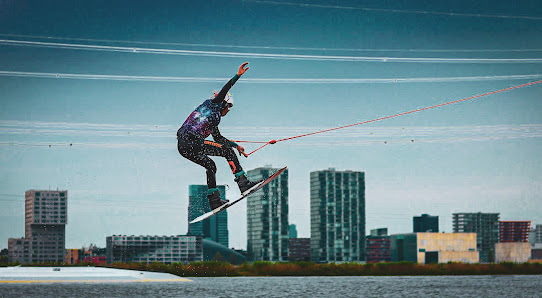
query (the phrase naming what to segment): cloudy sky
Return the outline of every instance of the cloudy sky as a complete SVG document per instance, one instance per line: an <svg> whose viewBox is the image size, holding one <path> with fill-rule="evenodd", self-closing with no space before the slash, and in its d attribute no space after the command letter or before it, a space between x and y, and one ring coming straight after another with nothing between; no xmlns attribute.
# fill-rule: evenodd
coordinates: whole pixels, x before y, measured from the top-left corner
<svg viewBox="0 0 542 298"><path fill-rule="evenodd" d="M67 248L74 248L93 243L105 247L105 237L115 234L175 235L187 233L188 185L205 183L205 170L182 158L177 152L175 132L192 110L236 73L239 64L250 61L250 69L231 90L236 105L220 125L223 135L236 140L269 141L393 115L542 80L542 5L537 1L302 1L67 1L6 1L0 1L0 248L7 247L7 238L24 236L24 191L31 189L68 189L69 198ZM542 83L397 117L270 145L241 160L245 170L267 165L289 167L290 207L289 221L297 225L300 237L310 237L309 172L331 168L366 172L367 231L386 226L392 234L412 231L412 217L424 213L439 216L441 230L451 232L453 212L500 212L502 220L532 220L534 224L542 224L542 154ZM246 248L246 205L242 202L229 210L230 247ZM216 159L219 183L232 186L227 195L232 200L239 195L225 160ZM247 152L256 149L259 145L248 143Z"/></svg>

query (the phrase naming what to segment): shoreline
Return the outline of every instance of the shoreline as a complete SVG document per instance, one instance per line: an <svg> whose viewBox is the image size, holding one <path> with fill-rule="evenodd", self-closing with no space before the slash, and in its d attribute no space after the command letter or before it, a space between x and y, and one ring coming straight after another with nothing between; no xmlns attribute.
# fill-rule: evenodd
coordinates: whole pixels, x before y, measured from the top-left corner
<svg viewBox="0 0 542 298"><path fill-rule="evenodd" d="M235 277L310 276L463 276L486 275L542 275L542 263L524 263L472 264L456 263L434 264L420 264L407 262L387 263L372 263L368 264L356 263L337 263L320 264L309 262L280 263L276 262L261 262L245 263L238 265L215 261L189 263L185 265L180 263L167 264L161 263L114 263L108 266L99 266L91 264L84 264L74 265L62 264L22 265L18 267L0 267L0 281L2 277L1 272L5 268L60 268L59 272L70 270L77 270L68 268L97 268L94 270L124 270L124 272L139 272L141 276L144 273L167 274L177 277Z"/></svg>

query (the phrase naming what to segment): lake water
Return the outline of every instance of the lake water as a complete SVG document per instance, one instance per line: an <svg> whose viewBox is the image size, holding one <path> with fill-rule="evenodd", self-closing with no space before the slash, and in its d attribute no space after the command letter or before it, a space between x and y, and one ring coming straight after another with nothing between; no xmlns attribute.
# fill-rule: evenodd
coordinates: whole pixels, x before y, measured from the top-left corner
<svg viewBox="0 0 542 298"><path fill-rule="evenodd" d="M107 297L137 297L142 296L165 297L425 297L429 296L454 297L542 297L542 275L534 276L448 276L366 277L258 277L190 278L191 282L149 282L107 283L94 282L90 283L44 283L22 284L0 284L0 297Z"/></svg>

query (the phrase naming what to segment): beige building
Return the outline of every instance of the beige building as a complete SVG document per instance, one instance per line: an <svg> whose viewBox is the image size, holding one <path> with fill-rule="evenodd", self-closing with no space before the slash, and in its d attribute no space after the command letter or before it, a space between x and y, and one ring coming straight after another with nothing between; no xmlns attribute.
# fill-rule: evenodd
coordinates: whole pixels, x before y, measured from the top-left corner
<svg viewBox="0 0 542 298"><path fill-rule="evenodd" d="M479 253L476 249L476 233L412 233L410 234L391 235L391 257L392 261L409 261L423 264L434 263L461 262L466 263L479 263Z"/></svg>
<svg viewBox="0 0 542 298"><path fill-rule="evenodd" d="M476 248L476 233L417 233L418 249L418 263L426 263L426 253L436 252L438 255L438 263L456 262L471 263L479 263L479 254Z"/></svg>
<svg viewBox="0 0 542 298"><path fill-rule="evenodd" d="M523 263L528 261L531 257L531 247L530 243L526 242L505 242L501 243L495 243L495 258L496 262L506 262Z"/></svg>

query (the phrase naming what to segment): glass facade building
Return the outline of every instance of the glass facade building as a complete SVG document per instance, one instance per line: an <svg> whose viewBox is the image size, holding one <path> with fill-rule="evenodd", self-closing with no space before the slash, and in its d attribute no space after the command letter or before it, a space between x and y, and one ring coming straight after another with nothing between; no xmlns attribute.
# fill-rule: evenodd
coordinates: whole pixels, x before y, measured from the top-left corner
<svg viewBox="0 0 542 298"><path fill-rule="evenodd" d="M197 223L189 224L192 220L203 214L211 211L207 197L208 185L190 185L189 188L188 225L188 235L201 236L205 239L208 239L229 248L228 216L228 210L225 210L211 217ZM225 186L219 185L218 187L221 199L226 200L226 191Z"/></svg>
<svg viewBox="0 0 542 298"><path fill-rule="evenodd" d="M106 238L106 256L107 264L114 262L147 262L145 263L157 262L168 263L181 262L185 264L190 262L203 261L203 251L202 236L196 236L139 236L114 235Z"/></svg>
<svg viewBox="0 0 542 298"><path fill-rule="evenodd" d="M453 213L453 227L454 233L476 233L477 237L477 249L480 254L480 262L494 262L495 258L495 244L499 242L499 213L483 213L480 212L476 213Z"/></svg>
<svg viewBox="0 0 542 298"><path fill-rule="evenodd" d="M289 230L288 215L289 217L288 206L288 170L285 170L281 175L258 191L247 197L247 251L249 261L288 261ZM265 179L280 169L268 167L263 167L248 171L247 173L251 180Z"/></svg>
<svg viewBox="0 0 542 298"><path fill-rule="evenodd" d="M365 220L365 173L356 171L337 171L333 169L310 172L311 252L311 260L318 263L335 262L364 262L366 257Z"/></svg>
<svg viewBox="0 0 542 298"><path fill-rule="evenodd" d="M40 190L29 190L25 192L25 238L8 239L8 250L9 260L13 262L18 261L22 263L59 262L64 262L65 246L65 226L67 223L67 205L68 197L67 190L60 191Z"/></svg>
<svg viewBox="0 0 542 298"><path fill-rule="evenodd" d="M297 229L295 224L290 224L289 227L289 238L297 238Z"/></svg>

